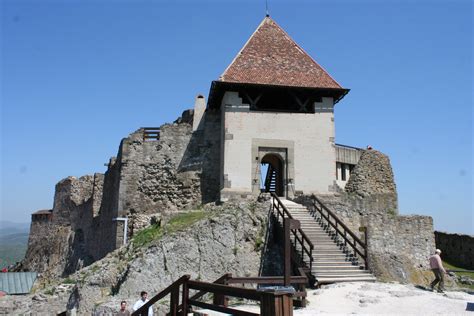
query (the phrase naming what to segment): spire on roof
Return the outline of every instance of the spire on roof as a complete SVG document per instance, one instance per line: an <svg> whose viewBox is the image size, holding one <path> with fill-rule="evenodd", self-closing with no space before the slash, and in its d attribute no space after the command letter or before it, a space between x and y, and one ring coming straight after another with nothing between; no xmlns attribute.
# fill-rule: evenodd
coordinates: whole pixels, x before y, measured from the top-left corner
<svg viewBox="0 0 474 316"><path fill-rule="evenodd" d="M299 46L295 43L285 31L272 19L267 15L247 42L231 63L220 77L218 81L225 82L260 84L316 88L343 89L340 85L315 61Z"/></svg>

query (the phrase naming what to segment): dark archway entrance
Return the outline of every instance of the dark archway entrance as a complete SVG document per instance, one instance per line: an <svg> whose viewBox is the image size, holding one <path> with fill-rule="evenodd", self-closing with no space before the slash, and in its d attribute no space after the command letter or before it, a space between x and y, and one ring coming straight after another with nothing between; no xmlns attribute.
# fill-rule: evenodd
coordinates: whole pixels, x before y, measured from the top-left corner
<svg viewBox="0 0 474 316"><path fill-rule="evenodd" d="M261 161L262 178L261 189L265 192L273 192L279 196L285 196L284 191L284 164L282 158L277 154L266 154Z"/></svg>

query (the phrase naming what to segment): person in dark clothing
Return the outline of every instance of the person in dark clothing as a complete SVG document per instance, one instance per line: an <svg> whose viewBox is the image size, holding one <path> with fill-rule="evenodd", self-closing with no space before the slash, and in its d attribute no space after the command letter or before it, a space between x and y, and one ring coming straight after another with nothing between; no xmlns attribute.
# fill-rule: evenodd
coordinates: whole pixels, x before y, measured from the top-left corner
<svg viewBox="0 0 474 316"><path fill-rule="evenodd" d="M120 309L118 313L116 314L119 316L129 316L132 314L128 311L127 306L127 305L126 301L122 301L120 305Z"/></svg>

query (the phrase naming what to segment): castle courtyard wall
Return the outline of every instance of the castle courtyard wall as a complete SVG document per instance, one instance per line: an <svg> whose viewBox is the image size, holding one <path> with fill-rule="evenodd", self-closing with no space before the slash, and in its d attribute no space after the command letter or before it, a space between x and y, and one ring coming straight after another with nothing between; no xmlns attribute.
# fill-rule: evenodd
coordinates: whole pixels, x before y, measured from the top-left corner
<svg viewBox="0 0 474 316"><path fill-rule="evenodd" d="M441 249L443 259L454 265L470 270L474 270L474 236L470 235L462 234L457 234L435 231L436 248Z"/></svg>

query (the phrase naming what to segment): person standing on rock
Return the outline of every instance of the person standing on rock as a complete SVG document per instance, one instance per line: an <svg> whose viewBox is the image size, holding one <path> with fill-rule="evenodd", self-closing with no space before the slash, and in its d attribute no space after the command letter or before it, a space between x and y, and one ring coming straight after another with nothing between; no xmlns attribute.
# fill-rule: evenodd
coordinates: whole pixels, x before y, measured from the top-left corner
<svg viewBox="0 0 474 316"><path fill-rule="evenodd" d="M431 290L434 290L434 288L439 281L438 292L443 293L445 289L444 288L444 273L445 275L446 271L444 268L440 257L441 251L440 249L436 249L435 254L430 257L429 259L430 263L430 267L433 272L435 276L435 280L430 284Z"/></svg>
<svg viewBox="0 0 474 316"><path fill-rule="evenodd" d="M148 294L146 291L142 291L140 294L140 298L133 306L133 310L134 312L144 305L149 301L147 298ZM153 310L151 306L148 309L148 316L153 316Z"/></svg>
<svg viewBox="0 0 474 316"><path fill-rule="evenodd" d="M120 309L118 313L117 312L117 316L129 316L131 315L128 309L127 310L127 305L126 301L122 301L120 305Z"/></svg>

